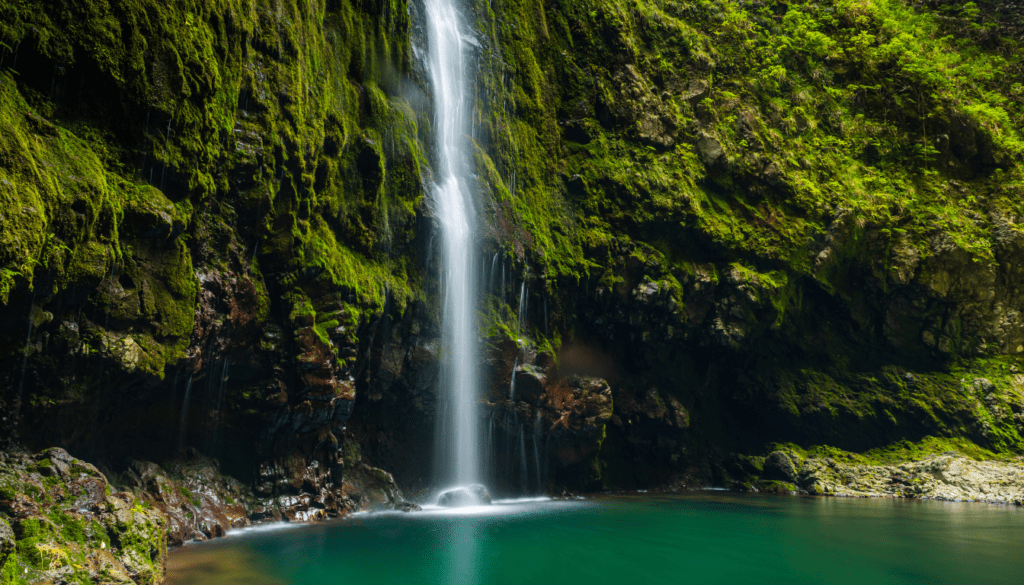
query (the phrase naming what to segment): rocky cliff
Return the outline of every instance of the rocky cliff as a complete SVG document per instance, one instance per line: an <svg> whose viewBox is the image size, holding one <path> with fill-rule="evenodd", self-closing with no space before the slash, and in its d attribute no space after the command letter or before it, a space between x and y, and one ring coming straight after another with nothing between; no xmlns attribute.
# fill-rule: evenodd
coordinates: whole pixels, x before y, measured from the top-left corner
<svg viewBox="0 0 1024 585"><path fill-rule="evenodd" d="M835 0L816 3L654 0L471 0L474 124L478 211L484 222L479 310L488 384L480 396L494 491L508 493L724 485L750 489L844 490L836 465L895 465L954 449L979 461L1015 456L1024 448L1024 298L1020 285L1024 255L1021 26L1013 1L972 3ZM439 356L437 240L427 194L433 164L431 91L424 72L422 5L409 0L23 1L0 3L0 431L21 486L109 477L118 487L96 498L96 522L120 504L226 516L227 497L247 502L241 518L309 518L372 505L401 506L402 495L430 486ZM24 454L54 447L99 466L73 477ZM24 557L19 543L0 562L11 569L59 570L65 557ZM36 537L13 495L0 508L18 543ZM187 488L226 481L205 500L167 494L160 476ZM199 523L183 520L174 540L205 534ZM811 482L811 467L832 470ZM144 574L120 560L129 578Z"/></svg>

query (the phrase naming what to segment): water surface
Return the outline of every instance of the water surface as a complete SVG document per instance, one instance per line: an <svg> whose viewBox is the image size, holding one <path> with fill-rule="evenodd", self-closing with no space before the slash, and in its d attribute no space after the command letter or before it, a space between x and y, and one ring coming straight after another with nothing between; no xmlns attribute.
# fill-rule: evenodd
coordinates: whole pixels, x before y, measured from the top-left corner
<svg viewBox="0 0 1024 585"><path fill-rule="evenodd" d="M1024 509L994 505L886 499L809 498L702 492L678 496L606 496L591 500L506 502L487 508L362 515L328 523L240 533L220 540L172 552L168 576L170 585L243 583L247 585L402 584L722 583L855 584L1024 584Z"/></svg>

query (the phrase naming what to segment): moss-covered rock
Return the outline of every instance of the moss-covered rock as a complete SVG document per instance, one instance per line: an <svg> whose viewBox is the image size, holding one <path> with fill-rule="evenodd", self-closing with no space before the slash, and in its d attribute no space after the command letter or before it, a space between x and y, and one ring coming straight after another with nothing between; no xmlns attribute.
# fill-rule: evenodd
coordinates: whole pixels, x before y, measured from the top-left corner
<svg viewBox="0 0 1024 585"><path fill-rule="evenodd" d="M65 582L72 583L108 582L129 583L160 583L163 577L163 566L166 556L166 521L164 515L153 510L138 496L122 492L113 492L105 477L91 465L70 456L61 449L52 449L32 457L15 454L4 454L0 466L0 537L3 541L1 565L5 583Z"/></svg>

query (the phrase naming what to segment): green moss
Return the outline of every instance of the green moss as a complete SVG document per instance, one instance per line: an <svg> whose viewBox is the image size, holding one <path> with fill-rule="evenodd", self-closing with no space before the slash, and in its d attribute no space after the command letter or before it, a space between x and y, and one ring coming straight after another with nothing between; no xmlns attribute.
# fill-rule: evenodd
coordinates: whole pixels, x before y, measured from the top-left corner
<svg viewBox="0 0 1024 585"><path fill-rule="evenodd" d="M17 554L13 553L7 556L0 568L0 581L6 584L17 585L22 585L28 582L23 579L23 571Z"/></svg>
<svg viewBox="0 0 1024 585"><path fill-rule="evenodd" d="M432 119L425 106L423 81L413 74L410 10L405 0L372 6L352 0L323 3L217 0L199 7L189 2L81 3L69 8L33 0L0 7L0 43L37 69L56 72L46 88L29 71L0 72L0 119L7 130L0 139L0 305L36 280L54 288L38 295L59 306L80 305L84 292L93 317L82 351L114 358L123 370L159 377L183 356L191 340L200 285L195 273L248 274L257 287L255 318L260 323L271 319L271 294L284 294L297 287L319 300L334 293L347 301L341 313L321 315L314 333L325 343L334 321L345 326L355 344L358 326L388 308L400 312L422 292L414 245L423 204L427 159L423 149ZM61 401L40 395L25 402L44 409ZM88 74L89 83L66 83Z"/></svg>
<svg viewBox="0 0 1024 585"><path fill-rule="evenodd" d="M756 486L758 491L782 494L791 494L800 493L797 487L790 483L776 480L762 480L757 482Z"/></svg>
<svg viewBox="0 0 1024 585"><path fill-rule="evenodd" d="M197 509L202 507L202 503L201 499L197 497L189 490L183 485L179 485L177 489L181 495L190 501Z"/></svg>
<svg viewBox="0 0 1024 585"><path fill-rule="evenodd" d="M1024 408L1024 389L1016 373L1017 358L986 358L966 361L948 371L910 371L886 366L876 375L827 374L812 370L776 372L770 412L784 412L788 435L801 438L794 443L828 445L835 447L808 447L806 454L847 458L849 452L859 453L863 462L891 462L920 458L927 454L956 451L977 459L988 459L1019 455L1024 451L1024 441L1015 413ZM792 442L776 444L774 448L800 448Z"/></svg>
<svg viewBox="0 0 1024 585"><path fill-rule="evenodd" d="M807 278L835 295L850 295L850 273L868 269L879 244L867 236L903 234L924 257L932 253L929 242L937 228L983 263L993 259L990 224L975 212L977 208L1022 210L1007 194L1021 184L1018 128L1024 115L1014 89L997 78L1024 79L1015 41L1001 39L992 46L981 43L970 18L915 9L896 1L750 5L737 2L584 2L554 6L531 0L476 3L477 27L496 44L484 51L485 71L478 81L477 169L494 209L495 237L505 250L556 278L555 287L575 286L588 274L611 288L624 279L603 257L613 241L652 244L663 265L682 268L710 257L766 275L763 289L781 327L787 313L799 310ZM969 160L947 143L961 123L986 151ZM725 153L713 164L702 160L702 138L717 140ZM965 182L965 190L948 189L949 180ZM822 257L819 241L836 241Z"/></svg>

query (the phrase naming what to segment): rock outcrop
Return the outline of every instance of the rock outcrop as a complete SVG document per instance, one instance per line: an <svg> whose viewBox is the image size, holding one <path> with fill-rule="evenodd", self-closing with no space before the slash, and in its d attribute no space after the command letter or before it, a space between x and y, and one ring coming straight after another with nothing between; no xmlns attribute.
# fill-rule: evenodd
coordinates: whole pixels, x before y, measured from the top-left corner
<svg viewBox="0 0 1024 585"><path fill-rule="evenodd" d="M161 582L168 541L167 517L139 495L114 489L94 466L74 458L61 449L51 449L33 457L15 454L0 454L0 572L4 583L37 582L102 582L147 584Z"/></svg>
<svg viewBox="0 0 1024 585"><path fill-rule="evenodd" d="M391 474L363 465L351 470L344 485L320 500L302 494L260 498L251 487L221 473L216 462L192 452L187 459L172 461L166 469L151 462L131 461L113 483L93 465L73 457L61 448L53 448L32 456L20 453L0 453L0 571L4 583L39 582L107 582L148 584L161 582L168 548L225 536L229 531L264 522L307 522L354 512L385 509L416 510L419 506L405 501Z"/></svg>
<svg viewBox="0 0 1024 585"><path fill-rule="evenodd" d="M896 497L1024 505L1024 461L1019 458L1007 461L978 461L952 451L923 458L919 460L890 465L842 462L830 457L803 457L791 451L779 450L771 453L763 460L760 479L735 484L741 489L751 489L846 497Z"/></svg>

